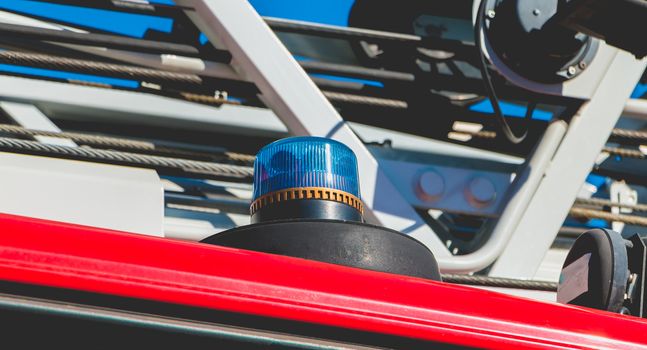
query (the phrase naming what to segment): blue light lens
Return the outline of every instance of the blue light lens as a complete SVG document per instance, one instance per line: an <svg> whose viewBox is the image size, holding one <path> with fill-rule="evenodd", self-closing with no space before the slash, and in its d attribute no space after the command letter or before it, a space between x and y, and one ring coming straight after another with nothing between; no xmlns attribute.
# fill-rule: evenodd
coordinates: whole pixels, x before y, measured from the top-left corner
<svg viewBox="0 0 647 350"><path fill-rule="evenodd" d="M356 157L350 148L339 142L325 138L313 137L293 137L280 140L265 146L256 156L254 168L254 200L264 195L283 189L309 187L321 187L344 191L360 198L357 161Z"/></svg>

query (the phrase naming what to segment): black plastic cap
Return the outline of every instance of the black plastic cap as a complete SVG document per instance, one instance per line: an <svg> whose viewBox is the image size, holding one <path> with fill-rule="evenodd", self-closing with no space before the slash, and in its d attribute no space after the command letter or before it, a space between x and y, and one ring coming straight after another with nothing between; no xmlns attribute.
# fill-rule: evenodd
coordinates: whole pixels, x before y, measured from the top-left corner
<svg viewBox="0 0 647 350"><path fill-rule="evenodd" d="M595 229L583 233L575 242L568 254L562 269L557 294L557 301L563 303L582 306L619 313L622 309L629 276L627 250L625 241L619 233L605 229Z"/></svg>

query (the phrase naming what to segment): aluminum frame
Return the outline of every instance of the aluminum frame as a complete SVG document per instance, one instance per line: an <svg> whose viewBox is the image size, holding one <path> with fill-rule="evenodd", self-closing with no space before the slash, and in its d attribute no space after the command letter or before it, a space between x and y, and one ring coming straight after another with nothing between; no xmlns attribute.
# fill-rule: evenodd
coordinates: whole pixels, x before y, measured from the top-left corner
<svg viewBox="0 0 647 350"><path fill-rule="evenodd" d="M161 182L158 175L154 170L106 164L102 164L11 153L0 152L0 181L2 185L2 200L0 200L0 212L5 213L124 231L159 237L164 236L163 228L164 214L164 199Z"/></svg>
<svg viewBox="0 0 647 350"><path fill-rule="evenodd" d="M31 104L5 101L0 101L0 108L16 122L20 125L28 129L61 133L61 129L56 126L52 121L35 106ZM71 147L77 147L76 143L68 139L48 136L36 136L35 139L40 142L48 144Z"/></svg>
<svg viewBox="0 0 647 350"><path fill-rule="evenodd" d="M515 231L506 247L488 273L492 276L515 278L532 278L535 274L569 212L586 177L590 172L603 147L622 113L627 100L644 71L647 64L647 60L638 61L631 54L618 50L613 60L592 96L571 120L568 130L554 156L540 184L520 219Z"/></svg>

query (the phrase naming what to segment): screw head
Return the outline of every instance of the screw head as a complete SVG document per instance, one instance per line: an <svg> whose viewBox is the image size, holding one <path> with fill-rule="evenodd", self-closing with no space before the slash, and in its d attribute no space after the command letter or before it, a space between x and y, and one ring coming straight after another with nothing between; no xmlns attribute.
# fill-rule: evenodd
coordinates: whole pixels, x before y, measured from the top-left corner
<svg viewBox="0 0 647 350"><path fill-rule="evenodd" d="M538 16L542 13L541 12L539 9L535 9L532 11L533 15Z"/></svg>
<svg viewBox="0 0 647 350"><path fill-rule="evenodd" d="M582 70L586 69L587 65L587 63L583 61L578 64L578 65L581 70Z"/></svg>
<svg viewBox="0 0 647 350"><path fill-rule="evenodd" d="M445 191L445 181L442 175L434 170L428 170L419 175L417 186L416 192L419 198L425 201L434 201L438 199L442 196Z"/></svg>
<svg viewBox="0 0 647 350"><path fill-rule="evenodd" d="M496 14L495 10L491 10L493 9L487 11L487 17L491 19L495 18Z"/></svg>
<svg viewBox="0 0 647 350"><path fill-rule="evenodd" d="M567 72L570 75L574 75L577 71L575 66L569 66Z"/></svg>
<svg viewBox="0 0 647 350"><path fill-rule="evenodd" d="M496 188L494 184L490 179L480 176L473 179L468 183L465 192L468 201L473 207L478 208L484 208L492 204L496 198L497 193Z"/></svg>

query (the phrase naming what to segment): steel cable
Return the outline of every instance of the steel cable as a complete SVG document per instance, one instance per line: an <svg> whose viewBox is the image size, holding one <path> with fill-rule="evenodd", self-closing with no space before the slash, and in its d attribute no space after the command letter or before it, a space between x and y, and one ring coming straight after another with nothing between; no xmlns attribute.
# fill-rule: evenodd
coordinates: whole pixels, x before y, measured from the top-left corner
<svg viewBox="0 0 647 350"><path fill-rule="evenodd" d="M55 132L27 129L21 126L4 124L0 124L0 133L4 132L8 134L33 137L40 136L54 137L68 139L78 143L93 146L104 148L115 148L125 150L144 152L164 152L170 154L161 154L173 156L188 155L192 153L167 147L158 147L155 143L151 142L108 136L96 135L73 132ZM253 155L229 152L222 153L231 161L247 164L253 164L255 158ZM206 154L199 154L203 156Z"/></svg>
<svg viewBox="0 0 647 350"><path fill-rule="evenodd" d="M611 155L616 155L621 157L630 158L641 159L645 159L646 155L642 152L643 151L624 148L606 147L604 147L602 151L610 154Z"/></svg>
<svg viewBox="0 0 647 350"><path fill-rule="evenodd" d="M597 198L577 198L575 202L576 204L585 205L595 206L610 207L614 207L625 208L640 212L647 212L647 205L643 204L635 204L619 203Z"/></svg>
<svg viewBox="0 0 647 350"><path fill-rule="evenodd" d="M180 95L182 97L186 100L190 102L194 102L203 104L214 105L228 104L231 105L240 105L241 103L237 101L231 100L224 98L218 98L213 96L197 94L193 93L185 92L181 92Z"/></svg>
<svg viewBox="0 0 647 350"><path fill-rule="evenodd" d="M467 285L492 287L509 288L529 290L550 291L555 292L557 289L557 283L544 281L523 280L515 279L503 278L484 276L479 276L459 274L442 274L442 282Z"/></svg>
<svg viewBox="0 0 647 350"><path fill-rule="evenodd" d="M0 124L0 132L9 133L9 134L27 136L43 136L70 139L70 140L81 143L96 146L105 147L126 148L135 150L150 151L155 150L155 144L148 142L112 137L69 132L55 132L27 129L20 126L4 124Z"/></svg>
<svg viewBox="0 0 647 350"><path fill-rule="evenodd" d="M616 222L620 222L631 225L643 226L647 226L647 217L643 217L631 215L617 214L610 213L603 211L584 208L575 207L570 210L569 214L574 217L586 219L594 219L596 218Z"/></svg>
<svg viewBox="0 0 647 350"><path fill-rule="evenodd" d="M106 74L123 77L139 79L191 84L202 84L202 80L198 75L192 74L180 73L154 69L144 68L133 66L84 60L41 54L12 51L0 52L0 62L21 65L29 65L44 68L50 68L64 70L79 70L87 73Z"/></svg>
<svg viewBox="0 0 647 350"><path fill-rule="evenodd" d="M643 131L622 129L617 128L612 130L611 137L619 139L623 139L636 141L643 142L647 143L647 132Z"/></svg>
<svg viewBox="0 0 647 350"><path fill-rule="evenodd" d="M244 163L248 163L253 164L255 160L255 156L253 155L229 152L225 152L225 154L230 160Z"/></svg>
<svg viewBox="0 0 647 350"><path fill-rule="evenodd" d="M617 128L612 130L611 138L617 140L628 140L638 142L643 142L647 144L647 132L634 130L620 129ZM623 152L627 151L631 152L629 156L637 156L639 151L623 149L619 148L608 148L607 150L610 152ZM491 138L491 134L482 134L480 132L478 133L471 134L472 136L482 138Z"/></svg>
<svg viewBox="0 0 647 350"><path fill-rule="evenodd" d="M494 139L497 137L497 133L493 131L482 130L477 132L459 131L455 131L451 132L453 133L470 136L475 138L482 139Z"/></svg>
<svg viewBox="0 0 647 350"><path fill-rule="evenodd" d="M323 95L331 102L337 102L357 104L368 105L377 107L381 107L397 109L404 109L408 108L408 104L406 101L365 96L359 95L349 94L327 91L322 91Z"/></svg>
<svg viewBox="0 0 647 350"><path fill-rule="evenodd" d="M13 51L0 52L0 61L8 64L27 65L36 67L69 71L78 71L86 73L114 76L162 83L166 82L200 86L204 83L202 78L195 74L182 73L125 65L69 58L42 54ZM366 105L385 108L402 109L408 108L408 102L401 100L391 99L327 91L322 91L325 96L332 102ZM240 105L238 101L190 92L179 92L180 97L188 101L211 105L220 105L225 104ZM82 81L70 81L70 83L106 88L112 87L108 85ZM379 72L391 77L400 73ZM346 66L336 65L331 65L337 69ZM325 68L332 69L332 68L324 65Z"/></svg>
<svg viewBox="0 0 647 350"><path fill-rule="evenodd" d="M242 179L250 180L253 175L253 167L241 166L183 159L107 150L101 150L84 147L69 147L44 144L37 142L6 138L0 138L0 150L10 152L52 156L58 156L64 158L80 159L108 163L112 163L158 169L170 169L194 175L209 176Z"/></svg>

